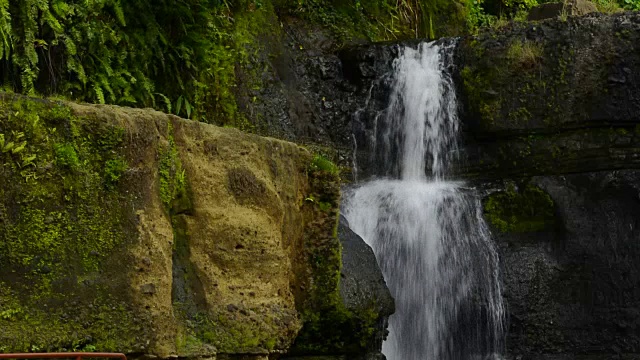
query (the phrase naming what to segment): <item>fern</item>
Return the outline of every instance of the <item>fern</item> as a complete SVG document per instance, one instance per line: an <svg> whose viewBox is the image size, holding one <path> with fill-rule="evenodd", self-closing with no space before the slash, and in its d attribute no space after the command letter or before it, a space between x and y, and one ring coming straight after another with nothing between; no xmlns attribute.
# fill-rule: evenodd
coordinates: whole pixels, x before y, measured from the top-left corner
<svg viewBox="0 0 640 360"><path fill-rule="evenodd" d="M157 95L162 98L163 101L166 107L166 111L167 113L171 113L172 111L172 105L170 100L168 97L161 93L155 93L155 95Z"/></svg>
<svg viewBox="0 0 640 360"><path fill-rule="evenodd" d="M9 0L0 0L0 34L2 37L2 43L0 47L0 59L8 59L11 53L12 41L11 15L9 12Z"/></svg>
<svg viewBox="0 0 640 360"><path fill-rule="evenodd" d="M138 0L134 1L110 0L0 0L0 63L6 71L0 72L0 82L11 85L15 91L28 94L36 91L46 95L58 93L77 100L90 102L150 106L190 118L221 123L229 122L239 115L235 98L237 86L235 66L249 64L259 48L257 36L264 31L265 23L258 21L267 11L276 14L271 1L237 0ZM374 8L369 2L389 4L402 0L362 0L358 11L364 13ZM308 0L309 8L327 6L323 0Z"/></svg>
<svg viewBox="0 0 640 360"><path fill-rule="evenodd" d="M103 104L105 104L105 99L103 91L100 87L100 84L98 83L94 83L93 85L93 89L96 97L98 101L98 103Z"/></svg>
<svg viewBox="0 0 640 360"><path fill-rule="evenodd" d="M119 1L117 1L112 4L116 18L122 27L126 26L126 22L124 12L121 5Z"/></svg>

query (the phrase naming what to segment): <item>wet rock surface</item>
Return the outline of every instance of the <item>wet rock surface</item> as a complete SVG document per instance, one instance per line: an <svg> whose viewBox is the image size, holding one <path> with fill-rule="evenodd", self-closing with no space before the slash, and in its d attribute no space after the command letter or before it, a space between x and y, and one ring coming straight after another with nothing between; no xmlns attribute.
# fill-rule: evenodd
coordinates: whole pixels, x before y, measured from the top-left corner
<svg viewBox="0 0 640 360"><path fill-rule="evenodd" d="M385 335L387 318L395 312L394 300L386 284L381 271L377 263L375 255L370 246L365 243L363 239L351 230L348 223L344 216L340 216L338 228L338 234L342 247L342 263L340 287L340 293L345 306L349 311L360 312L372 309L383 317L376 336L381 342Z"/></svg>
<svg viewBox="0 0 640 360"><path fill-rule="evenodd" d="M640 353L640 294L638 288L640 281L640 264L636 261L640 255L640 173L637 169L554 176L535 177L530 181L546 191L556 204L556 225L539 232L508 233L494 232L501 254L505 286L504 292L509 308L509 321L508 350L513 359L554 359L575 358L579 355L598 354L584 358L616 359Z"/></svg>
<svg viewBox="0 0 640 360"><path fill-rule="evenodd" d="M640 13L627 12L613 15L594 14L522 24L511 24L500 30L490 30L477 36L459 39L457 58L451 69L457 84L463 130L462 159L457 175L476 183L491 187L506 181L524 189L528 183L542 189L555 203L553 219L539 229L502 232L494 226L493 231L500 248L505 295L508 305L507 358L523 360L606 359L640 359L640 270L636 259L640 258L640 170ZM342 81L355 85L357 100L350 104L353 116L341 115L352 135L351 140L333 136L336 146L355 151L358 179L368 178L377 171L376 136L381 131L378 119L389 95L390 84L387 75L402 44L357 45L339 52L343 73ZM502 191L508 191L505 184L496 186Z"/></svg>
<svg viewBox="0 0 640 360"><path fill-rule="evenodd" d="M507 350L509 359L637 359L639 354L640 272L636 260L640 254L638 223L640 212L638 165L640 138L636 130L640 121L640 80L633 75L640 73L640 58L637 46L640 35L640 17L636 12L609 16L595 14L563 21L552 20L520 26L462 41L457 63L464 110L466 164L461 165L461 173L468 178L484 181L511 179L521 187L532 184L544 190L555 203L555 219L540 231L508 232L493 231L500 249L509 315Z"/></svg>

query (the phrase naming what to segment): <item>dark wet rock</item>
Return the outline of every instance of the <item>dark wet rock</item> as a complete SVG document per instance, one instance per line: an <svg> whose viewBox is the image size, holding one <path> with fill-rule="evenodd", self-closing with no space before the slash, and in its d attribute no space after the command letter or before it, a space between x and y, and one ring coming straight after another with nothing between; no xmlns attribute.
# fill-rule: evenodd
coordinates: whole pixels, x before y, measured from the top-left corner
<svg viewBox="0 0 640 360"><path fill-rule="evenodd" d="M640 13L625 13L608 16L593 14L584 17L545 21L536 24L514 25L498 33L492 31L461 41L456 63L463 122L466 161L460 169L460 174L470 179L482 180L511 179L521 186L531 183L546 191L555 204L555 220L539 231L502 233L493 229L499 245L505 285L504 292L509 312L508 359L562 360L567 359L636 359L640 353L640 269L636 260L640 254L638 220L640 215L640 78Z"/></svg>
<svg viewBox="0 0 640 360"><path fill-rule="evenodd" d="M469 178L495 178L636 168L640 166L639 142L640 138L640 77L640 13L623 13L609 16L594 14L565 21L558 20L522 25L513 24L500 32L489 31L474 38L464 39L460 44L457 65L464 123L467 161L461 172Z"/></svg>
<svg viewBox="0 0 640 360"><path fill-rule="evenodd" d="M640 242L640 170L623 170L553 176L534 177L531 182L545 190L555 202L556 220L554 226L538 232L504 233L493 231L500 248L505 284L504 292L509 308L508 350L513 359L555 359L576 358L574 354L600 354L586 359L618 359L619 354L640 354L640 261Z"/></svg>
<svg viewBox="0 0 640 360"><path fill-rule="evenodd" d="M293 18L286 18L281 23L283 32L281 38L265 39L264 43L265 49L263 62L269 65L261 80L263 85L254 98L239 98L240 108L245 112L255 128L260 134L303 143L310 142L327 146L338 144L348 144L350 137L348 122L358 98L353 94L355 87L343 78L343 64L338 55L336 41L327 30Z"/></svg>
<svg viewBox="0 0 640 360"><path fill-rule="evenodd" d="M344 305L349 311L360 312L373 308L382 316L381 320L385 322L388 317L395 312L395 304L378 264L374 253L370 246L365 243L363 239L351 230L346 219L341 215L338 230L338 236L342 245L342 263L340 291ZM381 340L384 334L379 334ZM385 331L381 326L380 330Z"/></svg>
<svg viewBox="0 0 640 360"><path fill-rule="evenodd" d="M395 312L395 304L378 265L373 250L355 233L350 229L346 219L340 215L337 233L341 248L341 260L338 301L339 305L336 311L330 309L325 311L316 327L322 327L323 333L311 333L303 329L286 359L343 359L364 360L385 359L381 352L382 342L387 336L388 317ZM298 344L306 345L311 341L312 347L304 347ZM325 344L327 338L332 340L330 344Z"/></svg>

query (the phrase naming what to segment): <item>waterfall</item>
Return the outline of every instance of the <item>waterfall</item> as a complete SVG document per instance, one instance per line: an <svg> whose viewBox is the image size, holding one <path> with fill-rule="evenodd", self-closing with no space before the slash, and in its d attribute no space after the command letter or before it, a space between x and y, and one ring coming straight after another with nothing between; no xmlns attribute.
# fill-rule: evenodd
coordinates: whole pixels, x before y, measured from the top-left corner
<svg viewBox="0 0 640 360"><path fill-rule="evenodd" d="M396 301L396 312L390 319L388 339L383 343L383 352L389 360L454 360L499 358L502 350L504 311L500 288L497 254L482 215L480 203L473 191L461 182L446 181L447 175L456 157L459 126L455 91L445 66L452 56L454 45L440 46L433 43L421 43L417 49L405 47L393 64L392 89L387 107L378 118L380 132L376 152L381 158L384 179L359 184L346 192L342 210L352 229L373 248L388 285Z"/></svg>

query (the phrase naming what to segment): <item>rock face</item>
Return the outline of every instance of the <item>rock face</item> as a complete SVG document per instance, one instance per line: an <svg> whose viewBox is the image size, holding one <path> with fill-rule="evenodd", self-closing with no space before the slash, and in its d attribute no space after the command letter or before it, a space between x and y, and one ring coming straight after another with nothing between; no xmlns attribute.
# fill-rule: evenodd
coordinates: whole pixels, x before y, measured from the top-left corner
<svg viewBox="0 0 640 360"><path fill-rule="evenodd" d="M640 266L636 260L640 254L638 243L640 236L640 180L638 170L623 170L585 173L560 176L533 177L530 182L542 188L553 200L555 212L554 217L540 228L521 231L495 232L500 248L504 270L505 294L510 313L508 346L511 358L548 359L575 359L580 355L595 359L637 358L640 351L640 295L637 290L640 279Z"/></svg>
<svg viewBox="0 0 640 360"><path fill-rule="evenodd" d="M265 48L264 62L268 65L268 70L263 75L264 85L257 97L258 101L245 100L240 102L241 108L249 115L259 113L261 121L254 119L256 129L263 134L301 143L313 143L333 148L335 144L351 143L350 130L345 119L350 117L358 99L354 92L356 88L354 84L344 80L343 67L337 52L337 41L326 29L306 23L298 19L288 18L274 22L273 26L283 27L282 38L266 40L264 44ZM342 153L342 147L337 147L336 153Z"/></svg>
<svg viewBox="0 0 640 360"><path fill-rule="evenodd" d="M389 315L370 308L366 318L345 308L339 293L341 247L336 233L339 192L338 175L317 166L313 155L294 144L184 120L155 111L59 103L6 95L0 105L0 181L0 352L93 350L182 357L206 356L210 358L246 355L256 359L287 351L294 341L309 354L324 354L322 330L317 325L327 314L340 314L331 333L346 340L330 349L336 353L364 353L363 347L376 341L368 326L383 321Z"/></svg>
<svg viewBox="0 0 640 360"><path fill-rule="evenodd" d="M464 98L465 120L469 166L462 170L469 176L485 177L524 176L545 173L566 173L636 167L638 163L638 132L636 126L640 120L640 58L638 50L640 35L640 15L635 13L607 16L595 15L514 27L499 33L486 33L474 39L469 38L463 41L458 62Z"/></svg>
<svg viewBox="0 0 640 360"><path fill-rule="evenodd" d="M301 338L306 341L306 337L315 337L316 346L320 345L329 350L335 349L336 344L345 343L340 351L348 355L337 355L317 356L305 354L309 352L306 347L296 344L291 352L297 354L292 357L286 357L282 359L297 360L384 360L385 358L380 352L382 342L387 336L388 317L395 312L395 304L378 265L373 250L355 233L350 229L347 220L340 215L337 234L342 246L342 266L340 270L340 292L342 313L331 311L324 313L325 319L319 319L318 326L322 327L321 331L316 334L302 333ZM352 318L358 319L355 324L345 324L344 313L353 314ZM354 333L348 333L339 329L345 326ZM325 353L340 353L333 350ZM361 342L357 347L352 344ZM348 318L346 322L354 322Z"/></svg>
<svg viewBox="0 0 640 360"><path fill-rule="evenodd" d="M498 190L485 198L485 215L499 244L505 285L504 292L509 308L508 358L517 359L596 359L639 358L640 295L637 290L640 279L639 265L633 260L639 256L640 181L638 177L640 138L640 70L640 15L635 12L610 16L596 15L515 26L497 33L487 33L461 41L457 63L461 93L464 104L465 148L468 160L461 169L462 175Z"/></svg>
<svg viewBox="0 0 640 360"><path fill-rule="evenodd" d="M347 308L352 309L364 308L367 304L374 303L379 307L379 311L384 314L389 315L393 314L395 308L394 301L384 279L379 267L375 266L376 260L373 250L365 243L363 239L350 229L348 222L344 216L340 216L338 228L338 236L341 242L343 251L341 276L342 278L340 290L343 299Z"/></svg>
<svg viewBox="0 0 640 360"><path fill-rule="evenodd" d="M457 54L451 70L458 85L463 127L463 160L456 175L488 190L484 201L485 213L500 249L504 281L504 292L509 308L507 354L508 359L640 359L639 334L640 318L639 267L634 260L640 255L638 225L640 215L640 92L640 13L606 15L596 14L524 24L512 24L498 31L493 30L459 40ZM336 145L354 150L359 179L375 174L377 117L389 94L388 72L400 48L405 43L355 46L340 52L342 80L356 87L351 117L343 117L354 137Z"/></svg>
<svg viewBox="0 0 640 360"><path fill-rule="evenodd" d="M350 311L355 312L367 311L384 315L376 327L378 334L374 335L380 344L386 336L386 318L395 312L395 305L394 300L385 282L382 272L378 266L374 252L364 241L364 240L350 229L347 219L340 215L338 234L343 250L341 275L340 292L346 308Z"/></svg>

